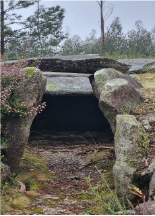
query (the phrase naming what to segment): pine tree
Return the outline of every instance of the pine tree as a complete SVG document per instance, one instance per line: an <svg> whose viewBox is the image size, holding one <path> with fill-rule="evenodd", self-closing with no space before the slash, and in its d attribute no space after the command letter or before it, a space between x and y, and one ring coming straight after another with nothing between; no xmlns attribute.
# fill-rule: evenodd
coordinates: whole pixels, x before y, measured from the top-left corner
<svg viewBox="0 0 155 216"><path fill-rule="evenodd" d="M11 25L15 24L23 24L21 20L22 16L17 14L12 11L17 10L24 8L27 8L32 5L34 5L36 1L8 1L8 2L1 0L1 55L3 55L4 54L6 45L10 42L16 38L20 37L20 31L18 30L12 30ZM5 7L6 4L6 9Z"/></svg>
<svg viewBox="0 0 155 216"><path fill-rule="evenodd" d="M62 31L62 24L64 16L64 9L63 9L59 6L51 7L47 8L44 6L39 4L39 1L38 4L37 9L32 16L28 17L25 23L25 28L27 31L27 40L29 40L30 45L31 49L30 52L32 57L39 56L49 56L54 54L56 49L61 41L65 38Z"/></svg>

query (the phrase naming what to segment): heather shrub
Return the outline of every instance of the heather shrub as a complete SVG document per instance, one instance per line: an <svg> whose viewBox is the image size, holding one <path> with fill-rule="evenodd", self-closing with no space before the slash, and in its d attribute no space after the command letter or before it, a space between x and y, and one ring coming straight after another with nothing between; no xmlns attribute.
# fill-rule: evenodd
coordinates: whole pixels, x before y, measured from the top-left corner
<svg viewBox="0 0 155 216"><path fill-rule="evenodd" d="M1 108L2 117L3 119L4 114L15 115L20 117L23 118L27 116L37 115L37 113L39 113L45 108L46 104L44 103L41 104L35 107L34 107L32 103L23 101L23 98L16 92L20 92L20 88L21 90L23 86L24 88L24 84L29 77L30 79L34 72L34 68L29 68L29 70L23 70L26 66L26 61L22 60L19 59L15 64L10 64L2 63L1 70Z"/></svg>

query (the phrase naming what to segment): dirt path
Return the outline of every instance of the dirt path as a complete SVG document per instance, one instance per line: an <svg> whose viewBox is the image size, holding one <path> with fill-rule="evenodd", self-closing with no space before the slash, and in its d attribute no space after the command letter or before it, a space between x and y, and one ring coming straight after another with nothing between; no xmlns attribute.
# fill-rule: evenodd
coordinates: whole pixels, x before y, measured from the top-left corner
<svg viewBox="0 0 155 216"><path fill-rule="evenodd" d="M55 174L56 178L53 182L44 186L44 190L42 192L42 196L36 199L35 206L41 209L42 213L46 215L59 214L73 214L71 215L79 214L83 214L90 205L91 198L94 196L86 183L86 178L90 176L93 186L100 184L101 179L99 173L94 165L97 165L98 169L102 172L106 172L111 169L114 161L114 156L113 143L112 139L109 135L101 133L91 133L69 132L58 133L54 132L51 136L51 133L46 132L41 134L35 132L31 134L30 145L46 159L48 163L50 171Z"/></svg>

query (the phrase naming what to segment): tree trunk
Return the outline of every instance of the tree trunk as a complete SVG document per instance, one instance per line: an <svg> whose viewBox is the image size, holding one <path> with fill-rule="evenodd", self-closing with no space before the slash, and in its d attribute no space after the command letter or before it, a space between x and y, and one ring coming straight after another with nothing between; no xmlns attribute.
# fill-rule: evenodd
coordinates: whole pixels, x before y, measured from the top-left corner
<svg viewBox="0 0 155 216"><path fill-rule="evenodd" d="M103 0L101 0L100 8L101 18L101 34L103 45L105 41L104 25L104 21L103 14Z"/></svg>
<svg viewBox="0 0 155 216"><path fill-rule="evenodd" d="M5 15L4 8L4 1L1 1L1 57L3 55L5 50L4 47L4 13Z"/></svg>

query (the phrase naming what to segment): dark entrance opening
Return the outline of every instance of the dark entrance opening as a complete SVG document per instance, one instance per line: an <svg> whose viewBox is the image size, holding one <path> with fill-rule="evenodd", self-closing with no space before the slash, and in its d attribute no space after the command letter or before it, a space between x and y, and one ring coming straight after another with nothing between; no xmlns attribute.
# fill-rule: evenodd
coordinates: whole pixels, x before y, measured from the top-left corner
<svg viewBox="0 0 155 216"><path fill-rule="evenodd" d="M46 108L42 113L37 115L32 125L32 130L47 131L53 130L60 131L94 131L111 133L111 129L109 124L106 118L105 118L98 105L98 101L95 97L95 96L60 96L52 96L49 94L45 94L42 101L46 101L47 106L46 107Z"/></svg>

